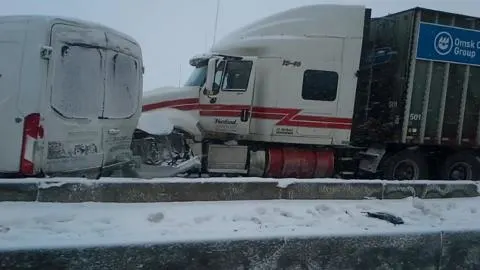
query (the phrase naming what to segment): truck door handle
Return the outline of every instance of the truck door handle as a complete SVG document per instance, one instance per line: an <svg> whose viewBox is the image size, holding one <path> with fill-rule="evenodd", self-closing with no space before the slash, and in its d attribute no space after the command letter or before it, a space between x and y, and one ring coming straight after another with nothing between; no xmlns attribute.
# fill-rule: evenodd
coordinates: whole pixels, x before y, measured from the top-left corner
<svg viewBox="0 0 480 270"><path fill-rule="evenodd" d="M243 109L241 112L240 120L243 122L247 122L250 116L250 114L249 109Z"/></svg>
<svg viewBox="0 0 480 270"><path fill-rule="evenodd" d="M110 135L116 135L121 131L119 129L111 128L113 129L109 129L108 132Z"/></svg>

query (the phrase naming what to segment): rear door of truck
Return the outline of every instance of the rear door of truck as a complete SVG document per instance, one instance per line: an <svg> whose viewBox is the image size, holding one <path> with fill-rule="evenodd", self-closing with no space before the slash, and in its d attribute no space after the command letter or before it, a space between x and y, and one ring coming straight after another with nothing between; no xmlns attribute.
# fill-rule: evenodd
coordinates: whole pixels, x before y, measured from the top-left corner
<svg viewBox="0 0 480 270"><path fill-rule="evenodd" d="M105 32L99 30L57 23L52 26L50 45L54 50L49 63L47 87L48 91L45 109L42 113L43 118L45 155L44 156L44 172L49 173L79 171L98 168L102 165L104 156L102 126L101 119L104 94L105 74L105 52L102 48L106 46Z"/></svg>
<svg viewBox="0 0 480 270"><path fill-rule="evenodd" d="M23 44L25 37L25 33L23 24L11 23L1 23L0 28L0 109L1 136L0 147L2 151L2 155L0 155L0 173L9 173L18 171L22 145L23 124L18 118L20 114L18 107L18 95L20 83L22 52Z"/></svg>
<svg viewBox="0 0 480 270"><path fill-rule="evenodd" d="M106 167L119 165L131 159L131 143L133 134L138 122L141 111L142 83L142 64L140 52L140 48L135 44L113 33L107 32L107 42L108 49L105 56L106 62L106 74L105 95L101 122L103 127L104 165Z"/></svg>

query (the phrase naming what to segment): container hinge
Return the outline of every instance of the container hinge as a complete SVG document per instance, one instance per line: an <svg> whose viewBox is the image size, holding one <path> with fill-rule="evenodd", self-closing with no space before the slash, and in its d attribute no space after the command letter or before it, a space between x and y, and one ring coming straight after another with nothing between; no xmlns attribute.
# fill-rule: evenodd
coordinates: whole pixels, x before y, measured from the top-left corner
<svg viewBox="0 0 480 270"><path fill-rule="evenodd" d="M49 60L50 60L53 50L53 48L49 46L44 45L44 46L41 47L40 55L42 59Z"/></svg>

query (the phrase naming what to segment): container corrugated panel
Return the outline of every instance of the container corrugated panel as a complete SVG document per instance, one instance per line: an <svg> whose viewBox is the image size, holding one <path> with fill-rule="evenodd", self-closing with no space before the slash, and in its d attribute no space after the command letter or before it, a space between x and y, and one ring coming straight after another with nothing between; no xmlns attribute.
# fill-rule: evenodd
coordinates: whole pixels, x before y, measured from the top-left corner
<svg viewBox="0 0 480 270"><path fill-rule="evenodd" d="M356 103L355 110L355 116L352 131L352 143L356 145L365 146L373 142L396 142L401 140L402 121L404 109L404 100L408 79L409 56L411 48L414 17L414 11L407 11L387 17L373 19L370 23L369 36L369 45L362 58L371 60L364 62L358 81L363 85L357 89L357 97L367 95L361 102Z"/></svg>
<svg viewBox="0 0 480 270"><path fill-rule="evenodd" d="M480 19L456 14L421 9L416 12L419 19L416 23L417 51L411 56L416 58L415 63L415 76L408 90L411 91L412 99L410 106L405 108L410 113L406 130L403 130L404 140L418 143L464 145L479 145L480 79Z"/></svg>
<svg viewBox="0 0 480 270"><path fill-rule="evenodd" d="M480 144L480 19L467 16L419 8L412 9L372 20L370 35L371 46L377 50L387 48L393 52L389 61L371 68L372 83L370 88L369 111L369 119L376 119L380 124L368 126L370 130L377 127L381 128L373 138L377 140L413 144L441 144L471 146Z"/></svg>

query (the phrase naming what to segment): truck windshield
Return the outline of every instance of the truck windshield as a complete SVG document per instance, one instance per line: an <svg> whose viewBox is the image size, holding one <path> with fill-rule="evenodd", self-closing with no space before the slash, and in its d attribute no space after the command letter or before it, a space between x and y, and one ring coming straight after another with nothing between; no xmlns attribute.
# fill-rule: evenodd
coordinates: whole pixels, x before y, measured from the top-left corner
<svg viewBox="0 0 480 270"><path fill-rule="evenodd" d="M195 68L189 77L185 84L185 86L199 86L197 87L203 86L206 80L206 75L208 66L206 65L202 65L204 66L197 67Z"/></svg>

